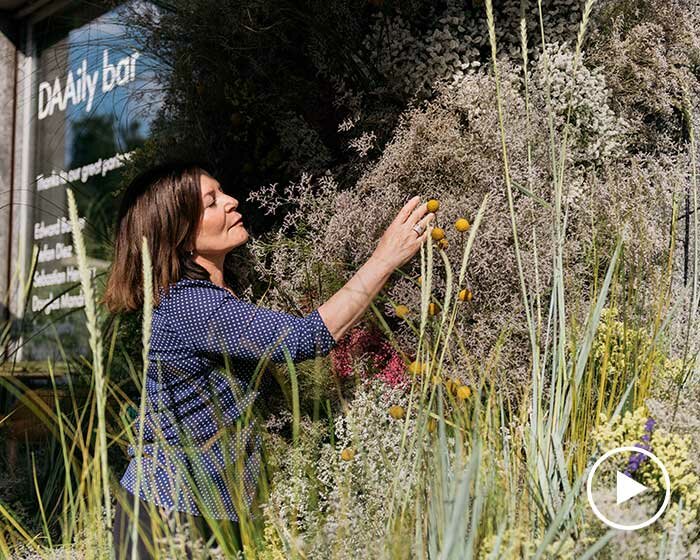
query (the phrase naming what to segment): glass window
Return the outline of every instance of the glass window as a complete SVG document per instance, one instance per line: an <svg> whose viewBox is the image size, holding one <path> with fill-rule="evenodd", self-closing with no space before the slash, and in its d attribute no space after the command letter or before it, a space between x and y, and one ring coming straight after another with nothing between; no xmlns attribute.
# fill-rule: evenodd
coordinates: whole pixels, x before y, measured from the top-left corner
<svg viewBox="0 0 700 560"><path fill-rule="evenodd" d="M76 196L91 270L97 275L105 273L109 265L111 230L117 211L118 199L115 195L123 165L134 149L144 144L162 100L156 63L139 50L139 38L125 27L127 11L148 6L142 2L125 4L106 12L93 4L82 3L72 12L53 17L37 26L34 33L37 53L34 98L34 144L32 224L33 243L38 248L38 259L23 323L22 360L60 359L59 341L67 353L89 355L89 338L86 330L76 253L72 240L67 203L67 188L71 188Z"/></svg>

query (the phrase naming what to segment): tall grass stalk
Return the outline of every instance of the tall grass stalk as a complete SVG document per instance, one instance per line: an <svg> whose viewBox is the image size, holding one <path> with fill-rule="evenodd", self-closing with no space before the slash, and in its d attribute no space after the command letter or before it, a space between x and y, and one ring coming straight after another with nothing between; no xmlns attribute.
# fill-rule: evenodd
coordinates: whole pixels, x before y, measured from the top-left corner
<svg viewBox="0 0 700 560"><path fill-rule="evenodd" d="M90 338L90 346L92 353L92 362L95 385L95 391L98 423L97 430L96 454L99 459L99 473L100 483L97 482L98 477L94 477L96 493L101 489L104 511L105 509L108 524L110 523L112 510L109 487L108 453L105 416L107 380L103 368L103 355L102 342L95 304L95 299L92 281L92 274L89 269L85 243L79 221L77 206L74 195L71 189L67 189L68 204L74 245L76 251L87 320L87 326ZM98 518L97 528L98 542L105 542L111 550L111 532L106 530L105 524Z"/></svg>
<svg viewBox="0 0 700 560"><path fill-rule="evenodd" d="M14 271L10 280L7 292L5 296L5 306L9 309L9 304L10 294L14 292L18 293L16 314L24 320L25 310L33 284L33 279L38 261L39 249L37 245L33 245L29 268L26 279L21 273L23 267L18 265L23 261L24 257L23 253L24 247L22 243L20 254L14 267ZM3 327L0 333L0 345L3 349L4 356L3 359L12 359L16 362L18 350L22 347L20 344L13 345L11 339L11 335L13 323L10 319Z"/></svg>
<svg viewBox="0 0 700 560"><path fill-rule="evenodd" d="M532 368L533 386L539 388L539 351L537 338L533 320L530 313L530 307L527 287L525 283L514 208L507 144L500 85L495 26L492 0L486 0L485 4L496 93L496 106L498 115L503 163L504 180L506 189L518 274L530 340L532 359ZM534 410L531 419L535 424L531 425L531 429L537 430L540 416L539 411ZM552 502L547 502L549 511L553 513L554 508ZM544 491L544 497L548 496L550 492ZM529 453L537 453L533 448ZM539 400L539 394L534 397ZM533 472L536 467L532 464ZM555 264L555 278L556 276L556 262ZM558 222L558 216L554 219ZM554 294L558 293L554 289Z"/></svg>
<svg viewBox="0 0 700 560"><path fill-rule="evenodd" d="M144 427L147 396L147 382L148 368L150 363L149 358L153 303L153 289L152 264L148 246L148 240L143 236L142 242L143 307L142 326L142 361L143 365L140 388L139 417L138 441L135 455L136 463L135 487L137 491L134 495L133 519L139 519L140 501L139 497L143 474ZM132 560L138 560L137 538L138 534L138 523L133 523L131 527L131 541L132 545L131 554Z"/></svg>
<svg viewBox="0 0 700 560"><path fill-rule="evenodd" d="M404 423L399 459L394 467L394 483L389 504L388 529L395 521L393 514L395 499L400 501L400 518L404 517L408 504L408 495L399 491L400 473L406 470L413 473L420 473L422 469L421 463L423 456L420 450L418 439L422 437L426 426L425 410L431 411L435 391L432 376L441 378L445 358L458 312L458 296L453 294L452 266L445 252L440 250L439 254L443 260L447 277L445 296L439 318L439 326L430 346L424 350L426 367L421 384L412 388L409 398L408 413ZM428 326L427 303L430 302L432 291L432 266L429 265L432 248L429 242L421 253L421 269L424 273L421 288L422 311L425 308L425 314L421 313L420 333L427 333ZM489 196L486 196L470 229L470 233L463 251L463 255L457 283L457 294L463 286L470 254L487 206ZM407 427L409 421L419 421L422 428L415 431L411 440L407 441ZM403 460L410 454L409 450L418 450L413 463L408 470ZM460 423L447 421L439 411L437 415L444 429L446 423L458 428ZM442 463L440 473L445 473L446 466ZM419 352L417 357L419 361L425 360ZM416 417L411 416L414 407L417 411ZM438 392L438 403L442 401ZM415 388L421 390L417 395Z"/></svg>
<svg viewBox="0 0 700 560"><path fill-rule="evenodd" d="M677 408L680 395L687 381L700 368L700 349L696 349L695 356L691 359L689 358L691 333L696 331L696 327L698 300L698 283L700 250L698 246L700 233L698 231L698 191L696 151L695 131L693 113L693 105L684 86L683 93L683 110L684 120L689 132L691 168L691 183L693 204L692 209L686 209L693 214L693 270L692 287L683 355L683 363L688 372L684 374L682 381L679 385L675 408Z"/></svg>
<svg viewBox="0 0 700 560"><path fill-rule="evenodd" d="M546 507L545 513L550 522L550 527L538 550L538 556L542 554L549 535L563 519L562 510L557 502L557 488L560 484L566 494L565 503L572 504L574 493L579 483L570 484L566 457L564 453L564 443L573 408L582 391L581 381L590 355L591 346L621 249L621 241L617 244L601 291L586 323L586 329L581 346L577 349L574 361L569 362L566 355L567 344L566 301L563 280L563 256L568 208L563 208L564 174L572 107L569 103L562 141L559 147L558 162L555 156L555 138L550 96L546 93L549 104L548 121L550 129L550 152L552 157L554 209L553 222L554 226L553 251L554 260L552 293L550 305L550 317L554 318L554 330L548 414L544 414L541 391L544 386L544 370L540 371L538 331L531 313L528 290L524 278L515 214L500 83L495 26L492 1L486 0L485 4L491 50L492 66L496 90L496 103L500 132L504 179L514 242L514 248L532 353L532 399L530 417L530 445L527 451L530 479L535 481L540 500ZM585 5L577 39L571 80L574 88L576 72L581 59L581 49L594 1L590 0ZM538 5L545 73L548 65L541 0ZM524 65L527 65L527 37L521 24L521 44Z"/></svg>

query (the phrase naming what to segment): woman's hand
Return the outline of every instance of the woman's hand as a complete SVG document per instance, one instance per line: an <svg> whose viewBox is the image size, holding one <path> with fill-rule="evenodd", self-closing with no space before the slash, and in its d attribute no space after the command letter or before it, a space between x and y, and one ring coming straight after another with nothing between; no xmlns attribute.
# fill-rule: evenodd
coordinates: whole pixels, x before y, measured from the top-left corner
<svg viewBox="0 0 700 560"><path fill-rule="evenodd" d="M382 287L396 269L412 258L429 235L429 225L435 214L427 214L427 204L419 204L420 198L416 196L404 206L384 233L371 257L340 290L319 307L318 312L332 336L337 341L357 322ZM425 230L420 236L413 228L417 223Z"/></svg>
<svg viewBox="0 0 700 560"><path fill-rule="evenodd" d="M386 267L391 272L403 265L413 257L430 234L430 224L434 218L434 214L428 212L426 203L420 204L420 197L416 196L407 202L387 229L381 238L371 258ZM417 223L423 231L420 236L413 228Z"/></svg>

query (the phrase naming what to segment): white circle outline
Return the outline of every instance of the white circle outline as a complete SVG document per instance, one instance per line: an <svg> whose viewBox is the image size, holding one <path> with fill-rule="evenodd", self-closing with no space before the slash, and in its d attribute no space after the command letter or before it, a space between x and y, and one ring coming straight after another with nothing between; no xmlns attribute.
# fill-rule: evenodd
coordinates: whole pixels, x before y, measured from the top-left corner
<svg viewBox="0 0 700 560"><path fill-rule="evenodd" d="M632 446L626 446L612 449L608 451L595 462L588 476L587 483L587 497L590 505L595 515L605 524L613 528L626 531L638 530L647 527L659 519L669 505L671 496L670 485L670 478L668 472L663 464L654 454L647 450L640 447ZM648 457L661 469L663 476L666 489L664 501L662 505L656 513L649 519L641 523L633 525L625 525L614 522L605 517L596 506L592 496L592 484L593 476L602 462L613 455L622 452L636 452L644 454Z"/></svg>

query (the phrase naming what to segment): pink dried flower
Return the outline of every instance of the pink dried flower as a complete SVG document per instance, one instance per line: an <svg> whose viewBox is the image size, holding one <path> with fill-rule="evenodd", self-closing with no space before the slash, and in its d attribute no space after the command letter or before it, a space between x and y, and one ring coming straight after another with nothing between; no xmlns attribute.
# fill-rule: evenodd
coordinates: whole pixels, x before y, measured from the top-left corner
<svg viewBox="0 0 700 560"><path fill-rule="evenodd" d="M333 368L340 377L344 378L351 377L357 372L363 377L375 377L394 387L407 383L408 379L405 373L405 365L401 357L388 341L376 333L362 327L357 327L344 337L338 344L331 354Z"/></svg>

